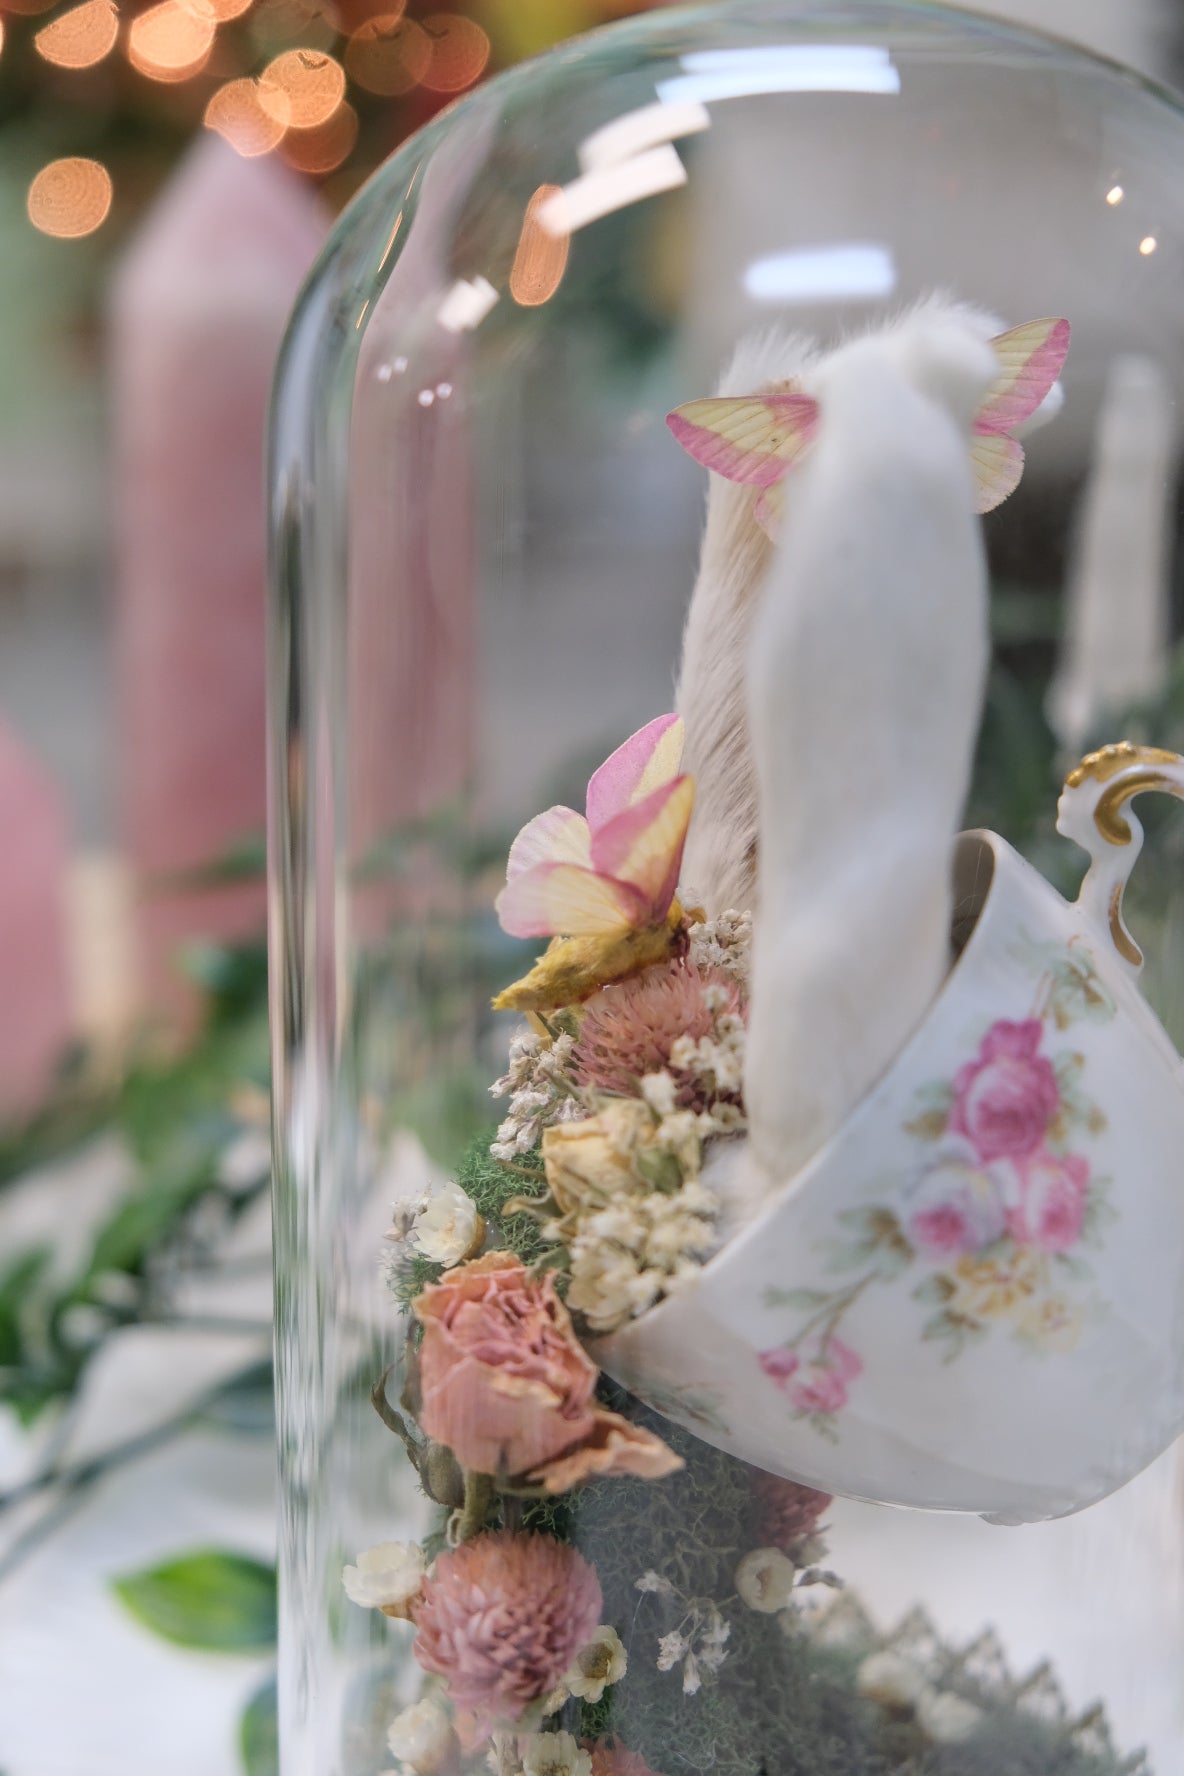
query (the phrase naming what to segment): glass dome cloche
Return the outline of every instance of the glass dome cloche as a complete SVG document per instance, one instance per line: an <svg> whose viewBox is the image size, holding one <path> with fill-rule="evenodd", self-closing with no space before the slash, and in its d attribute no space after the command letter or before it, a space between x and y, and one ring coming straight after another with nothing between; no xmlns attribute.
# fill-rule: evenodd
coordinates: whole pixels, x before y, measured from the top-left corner
<svg viewBox="0 0 1184 1776"><path fill-rule="evenodd" d="M1121 67L963 11L877 0L740 0L635 19L565 46L475 91L400 149L343 215L299 302L280 362L272 425L271 816L277 1366L282 1493L280 1755L285 1776L1181 1776L1184 1770L1184 1191L1184 814L1184 657L1179 648L1184 112Z"/></svg>

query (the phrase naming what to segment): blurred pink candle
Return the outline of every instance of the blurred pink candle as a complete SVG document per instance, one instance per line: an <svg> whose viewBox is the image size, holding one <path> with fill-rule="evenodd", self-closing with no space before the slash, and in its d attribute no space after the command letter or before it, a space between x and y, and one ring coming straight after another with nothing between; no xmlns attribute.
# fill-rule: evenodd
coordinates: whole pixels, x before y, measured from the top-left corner
<svg viewBox="0 0 1184 1776"><path fill-rule="evenodd" d="M5 835L0 882L0 978L4 985L0 1014L0 1114L30 1109L45 1095L70 1033L69 987L65 942L65 882L68 850L67 823L62 795L50 776L8 729L0 725L0 829Z"/></svg>
<svg viewBox="0 0 1184 1776"><path fill-rule="evenodd" d="M264 701L265 504L264 443L269 384L285 321L329 222L321 203L297 177L270 157L243 160L217 137L201 139L160 197L119 269L111 305L111 373L115 438L117 537L116 640L120 711L119 768L122 828L141 900L137 920L149 1010L177 1015L188 1001L176 967L176 951L186 940L263 930L262 885L186 893L168 879L215 861L243 837L262 830L265 814Z"/></svg>

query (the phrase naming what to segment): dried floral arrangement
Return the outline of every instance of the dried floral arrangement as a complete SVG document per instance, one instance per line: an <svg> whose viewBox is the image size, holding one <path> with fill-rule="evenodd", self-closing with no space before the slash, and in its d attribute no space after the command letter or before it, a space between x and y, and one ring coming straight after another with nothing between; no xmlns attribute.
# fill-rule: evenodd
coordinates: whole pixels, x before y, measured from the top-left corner
<svg viewBox="0 0 1184 1776"><path fill-rule="evenodd" d="M366 1550L342 1575L350 1599L409 1625L424 1692L391 1723L388 1743L403 1774L442 1776L487 1767L501 1776L670 1776L675 1767L732 1776L893 1770L973 1776L1006 1755L1008 1770L1103 1776L1140 1767L1117 1759L1097 1715L1070 1722L1044 1672L1018 1685L942 1648L919 1649L912 1634L880 1642L826 1563L826 1495L757 1471L674 1427L601 1376L584 1342L646 1311L716 1248L720 1204L710 1185L711 1153L744 1131L743 1070L751 921L738 911L710 920L674 899L686 818L666 819L679 794L679 720L664 716L631 738L591 780L586 817L551 809L515 842L498 913L511 931L570 921L571 870L584 872L581 888L636 908L636 924L617 923L613 944L659 944L665 954L558 1003L587 969L605 967L606 936L560 939L502 1001L533 1006L492 1093L509 1101L501 1125L475 1143L453 1179L400 1206L382 1262L410 1324L402 1398L392 1405L383 1377L374 1401L441 1510L438 1534L424 1546L392 1543ZM635 832L617 876L605 867L623 816Z"/></svg>
<svg viewBox="0 0 1184 1776"><path fill-rule="evenodd" d="M913 1620L883 1641L827 1563L827 1495L756 1470L673 1424L599 1373L595 1345L685 1286L731 1235L737 1206L726 1183L727 1164L748 1131L744 1088L754 929L750 910L710 898L711 915L679 890L697 784L682 768L684 721L673 713L653 720L616 750L588 781L585 812L554 806L527 824L512 845L496 912L506 933L550 942L531 970L495 998L495 1008L526 1014L492 1094L509 1102L499 1127L476 1142L453 1178L398 1206L382 1265L407 1321L398 1404L381 1377L373 1401L439 1508L437 1532L422 1545L389 1543L364 1551L342 1574L349 1598L400 1623L424 1677L420 1696L391 1723L387 1740L401 1776L673 1776L676 1769L732 1776L855 1776L855 1772L982 1776L989 1770L1107 1776L1144 1767L1116 1757L1098 1711L1071 1721L1047 1667L1016 1683L986 1640L955 1655ZM670 418L675 437L702 463L751 494L744 522L776 531L786 475L812 448L820 405L810 393L785 385L761 394L691 403ZM1015 428L1048 399L1068 346L1068 324L1048 320L993 339L1001 380L973 420L971 452L979 511L1008 496L1023 469ZM778 1378L794 1411L815 1419L838 1411L861 1365L829 1332L817 1348L778 1352ZM987 1055L954 1081L955 1096L980 1088Z"/></svg>

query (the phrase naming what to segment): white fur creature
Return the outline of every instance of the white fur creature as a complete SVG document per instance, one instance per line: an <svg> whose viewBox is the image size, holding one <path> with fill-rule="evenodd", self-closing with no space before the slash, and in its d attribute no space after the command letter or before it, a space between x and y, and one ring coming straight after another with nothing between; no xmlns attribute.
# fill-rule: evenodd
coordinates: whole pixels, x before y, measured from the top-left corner
<svg viewBox="0 0 1184 1776"><path fill-rule="evenodd" d="M929 1006L949 965L952 851L968 786L989 655L986 569L967 446L973 417L996 372L987 320L931 304L889 329L838 348L810 372L822 415L815 445L789 478L786 523L755 612L743 612L749 724L757 785L759 877L746 1089L753 1155L771 1188L793 1175L828 1138L898 1051Z"/></svg>
<svg viewBox="0 0 1184 1776"><path fill-rule="evenodd" d="M696 780L696 807L688 834L682 873L687 893L712 916L730 908L751 909L755 900L757 838L756 790L748 728L745 685L752 618L773 551L769 538L753 519L753 490L713 475L710 479L700 566L686 624L675 704L687 727L683 766ZM719 383L718 394L727 396L777 388L802 378L819 357L816 345L804 336L773 331L743 339Z"/></svg>

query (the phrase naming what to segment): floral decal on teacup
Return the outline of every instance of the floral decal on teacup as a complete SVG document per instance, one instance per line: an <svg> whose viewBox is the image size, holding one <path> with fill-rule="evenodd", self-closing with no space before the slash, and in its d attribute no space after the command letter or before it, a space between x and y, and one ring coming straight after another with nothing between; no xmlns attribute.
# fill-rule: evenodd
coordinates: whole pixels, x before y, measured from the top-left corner
<svg viewBox="0 0 1184 1776"><path fill-rule="evenodd" d="M892 1201L842 1212L826 1257L829 1270L851 1278L831 1289L767 1289L766 1306L793 1311L798 1321L785 1341L759 1352L760 1369L780 1388L792 1409L826 1436L837 1435L836 1421L863 1369L863 1359L839 1334L850 1309L865 1291L923 1269L910 1297L928 1312L918 1335L940 1346L947 1363L998 1326L1038 1353L1071 1351L1096 1303L1090 1292L1091 1270L1080 1249L1098 1245L1112 1211L1107 1201L1107 1179L1098 1175L1082 1145L1105 1130L1105 1116L1083 1093L1084 1056L1069 1047L1050 1051L1048 1043L1079 1019L1098 1021L1113 1017L1116 1005L1084 946L1077 940L1065 948L1028 942L1023 954L1040 972L1034 1004L1024 1018L994 1020L982 1034L976 1051L949 1077L924 1084L904 1132L917 1148L915 1169L894 1189Z"/></svg>

